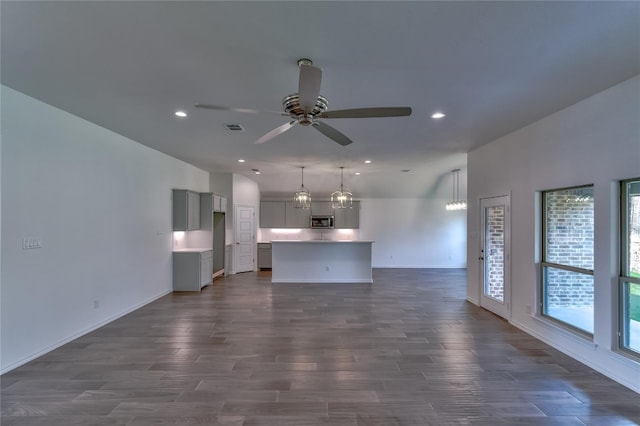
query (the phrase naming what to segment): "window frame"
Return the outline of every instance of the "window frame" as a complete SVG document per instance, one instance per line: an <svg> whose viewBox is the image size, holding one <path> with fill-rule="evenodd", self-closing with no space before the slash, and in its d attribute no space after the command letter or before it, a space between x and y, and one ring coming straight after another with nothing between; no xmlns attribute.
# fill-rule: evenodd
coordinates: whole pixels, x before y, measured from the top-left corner
<svg viewBox="0 0 640 426"><path fill-rule="evenodd" d="M594 200L595 196L594 183L574 186L543 190L540 193L541 197L540 202L541 209L540 224L541 239L540 250L539 296L538 315L571 332L593 340L593 333L578 327L553 316L547 314L547 296L546 273L547 268L552 268L569 272L582 274L594 277L594 270L547 261L547 231L548 227L547 208L547 193L562 191L577 190L585 188L591 189L594 193ZM595 237L595 222L594 224L594 239Z"/></svg>
<svg viewBox="0 0 640 426"><path fill-rule="evenodd" d="M628 335L626 325L627 314L627 293L624 288L628 284L635 284L640 285L640 278L631 276L630 254L629 221L629 184L633 182L640 182L640 177L636 177L620 181L620 201L619 205L620 211L620 271L617 290L618 292L618 330L617 349L625 355L634 359L640 361L640 351L636 351L628 347L626 340Z"/></svg>

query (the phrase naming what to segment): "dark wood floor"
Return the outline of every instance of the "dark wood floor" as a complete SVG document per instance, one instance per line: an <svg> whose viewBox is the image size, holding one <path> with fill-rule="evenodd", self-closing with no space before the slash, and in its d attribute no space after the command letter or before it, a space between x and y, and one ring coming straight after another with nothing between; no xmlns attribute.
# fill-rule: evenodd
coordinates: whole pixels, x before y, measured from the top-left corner
<svg viewBox="0 0 640 426"><path fill-rule="evenodd" d="M270 284L270 272L246 273L222 279L199 294L171 294L1 377L2 426L27 425L66 426L117 425L285 425L289 426L450 425L517 425L617 425L640 424L640 396L518 330L497 317L465 301L465 273L461 270L425 270L385 269L374 271L374 284Z"/></svg>

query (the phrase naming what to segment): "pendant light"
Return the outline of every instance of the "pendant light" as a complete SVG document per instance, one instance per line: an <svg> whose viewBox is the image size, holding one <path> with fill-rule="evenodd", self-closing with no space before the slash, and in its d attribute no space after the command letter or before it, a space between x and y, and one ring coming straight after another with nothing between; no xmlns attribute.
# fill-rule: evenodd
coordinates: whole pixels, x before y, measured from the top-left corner
<svg viewBox="0 0 640 426"><path fill-rule="evenodd" d="M446 210L450 211L465 210L467 209L467 204L465 200L459 200L459 173L460 169L452 169L453 179L453 201L446 203Z"/></svg>
<svg viewBox="0 0 640 426"><path fill-rule="evenodd" d="M343 171L344 167L340 167L341 171L341 179L340 190L336 191L331 194L331 206L335 209L352 208L352 194L349 190L344 188L343 183Z"/></svg>
<svg viewBox="0 0 640 426"><path fill-rule="evenodd" d="M310 193L304 186L304 166L302 166L301 169L302 178L301 185L298 189L294 195L294 208L309 209L311 205L311 197Z"/></svg>

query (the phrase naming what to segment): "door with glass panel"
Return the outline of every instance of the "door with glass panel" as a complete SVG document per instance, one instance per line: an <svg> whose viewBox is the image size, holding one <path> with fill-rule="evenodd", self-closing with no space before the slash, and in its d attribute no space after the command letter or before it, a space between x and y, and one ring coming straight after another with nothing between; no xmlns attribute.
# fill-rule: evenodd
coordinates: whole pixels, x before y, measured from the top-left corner
<svg viewBox="0 0 640 426"><path fill-rule="evenodd" d="M480 199L481 225L479 254L480 274L482 290L480 300L480 306L506 319L510 319L510 202L509 196L501 196L497 197Z"/></svg>
<svg viewBox="0 0 640 426"><path fill-rule="evenodd" d="M622 182L621 191L621 240L622 244L621 257L621 274L619 282L619 292L620 298L619 309L620 313L619 328L619 348L640 361L640 178L630 179Z"/></svg>

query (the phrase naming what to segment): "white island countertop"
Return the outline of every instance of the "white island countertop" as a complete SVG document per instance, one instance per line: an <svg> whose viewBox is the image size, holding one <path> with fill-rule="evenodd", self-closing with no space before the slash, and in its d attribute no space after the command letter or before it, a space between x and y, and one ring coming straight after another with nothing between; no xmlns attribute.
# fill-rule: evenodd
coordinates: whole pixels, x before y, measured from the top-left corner
<svg viewBox="0 0 640 426"><path fill-rule="evenodd" d="M359 240L272 240L272 283L372 283L371 248L373 241Z"/></svg>

